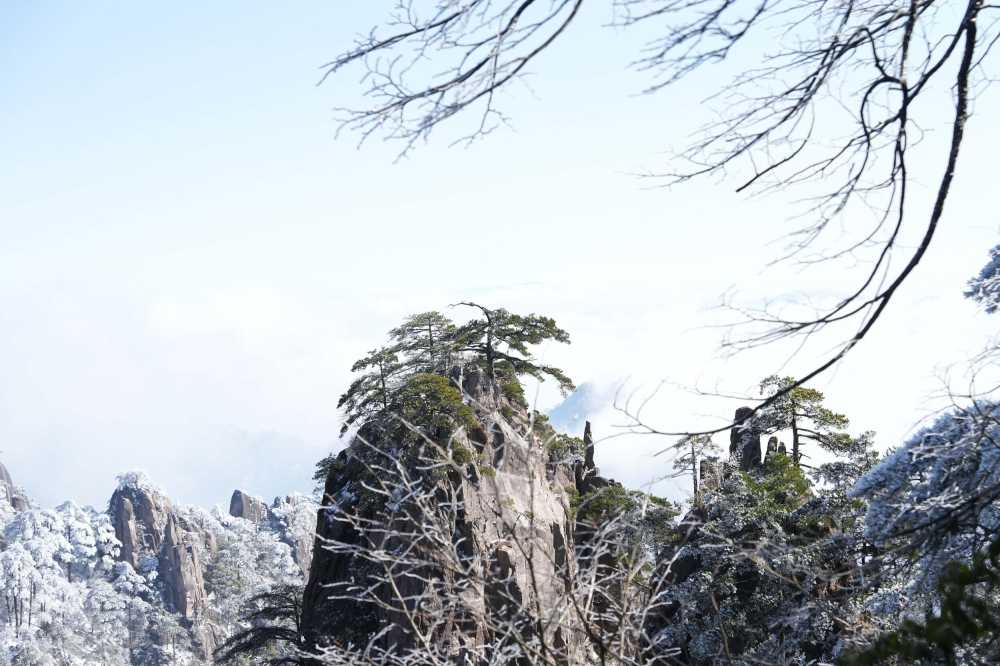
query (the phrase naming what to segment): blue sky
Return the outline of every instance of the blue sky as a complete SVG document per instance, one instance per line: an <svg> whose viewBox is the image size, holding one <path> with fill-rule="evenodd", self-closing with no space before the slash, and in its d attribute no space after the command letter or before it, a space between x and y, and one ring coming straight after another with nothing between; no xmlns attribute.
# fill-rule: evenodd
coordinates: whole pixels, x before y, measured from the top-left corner
<svg viewBox="0 0 1000 666"><path fill-rule="evenodd" d="M17 481L44 505L70 498L102 505L118 472L140 468L182 501L224 503L234 486L267 496L310 488L311 463L338 444L336 398L349 381L349 366L407 314L466 299L552 315L573 335L573 345L542 352L605 397L620 380L650 388L661 379L744 390L773 370L785 349L721 361L712 308L734 283L748 299L777 298L798 290L822 294L847 276L844 266L764 269L790 227L788 197L746 199L726 181L655 190L632 174L661 164L710 111L701 101L723 78L720 70L654 97L635 96L645 79L625 68L635 53L635 34L606 28L608 9L591 7L578 30L536 65L530 92L520 87L502 100L515 126L467 149L449 147L446 132L397 164L396 147L375 141L358 150L351 135L335 140L335 107L357 101L356 72L316 86L320 65L384 14L385 2L180 4L20 2L0 8L0 329L0 456ZM884 446L895 444L930 407L941 369L976 351L995 326L961 298L962 285L985 261L999 224L985 197L992 184L991 140L970 143L941 238L878 332L818 386L863 429L876 429ZM670 464L648 454L666 442L622 437L603 444L597 459L612 475L637 485L667 471ZM736 406L667 388L649 414L664 427L718 421ZM612 432L616 417L607 406L591 408L600 433ZM971 126L979 139L996 136L982 115ZM544 388L539 404L552 407L559 397ZM795 371L816 357L805 354L785 369ZM931 161L921 188L934 181Z"/></svg>

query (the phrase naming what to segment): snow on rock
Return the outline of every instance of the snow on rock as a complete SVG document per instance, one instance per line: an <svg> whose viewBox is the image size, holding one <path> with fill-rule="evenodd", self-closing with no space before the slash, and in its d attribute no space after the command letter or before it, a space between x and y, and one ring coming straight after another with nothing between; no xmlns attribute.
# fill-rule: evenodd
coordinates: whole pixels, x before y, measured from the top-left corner
<svg viewBox="0 0 1000 666"><path fill-rule="evenodd" d="M302 570L297 563L294 544L304 540L303 515L314 521L316 503L298 494L277 502L260 524L174 502L141 472L122 473L105 512L67 502L49 510L33 509L26 499L18 512L9 501L0 501L0 592L10 604L0 606L0 664L69 664L80 665L171 664L193 666L211 664L213 649L240 627L238 618L246 600L277 585L302 584ZM9 472L0 465L0 493L14 489Z"/></svg>

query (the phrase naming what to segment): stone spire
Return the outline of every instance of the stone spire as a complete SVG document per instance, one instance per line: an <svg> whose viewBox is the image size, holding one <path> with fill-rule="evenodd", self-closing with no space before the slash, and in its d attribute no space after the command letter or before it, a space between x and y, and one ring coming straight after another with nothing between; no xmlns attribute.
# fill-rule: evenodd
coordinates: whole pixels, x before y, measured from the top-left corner
<svg viewBox="0 0 1000 666"><path fill-rule="evenodd" d="M585 459L584 464L586 470L591 471L596 474L597 470L594 458L594 444L592 434L591 423L586 420L583 439L585 447Z"/></svg>
<svg viewBox="0 0 1000 666"><path fill-rule="evenodd" d="M744 471L748 471L761 464L760 433L751 420L753 409L746 407L741 407L736 410L734 417L734 425L730 432L730 459L734 462L738 462L740 469Z"/></svg>

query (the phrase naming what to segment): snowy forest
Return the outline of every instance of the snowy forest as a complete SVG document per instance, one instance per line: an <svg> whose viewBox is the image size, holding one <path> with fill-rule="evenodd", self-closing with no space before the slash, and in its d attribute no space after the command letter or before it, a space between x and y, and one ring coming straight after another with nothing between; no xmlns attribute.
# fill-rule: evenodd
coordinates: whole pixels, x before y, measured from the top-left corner
<svg viewBox="0 0 1000 666"><path fill-rule="evenodd" d="M2 470L0 484L6 495L1 506L3 534L0 571L3 600L3 664L210 664L214 646L242 627L241 622L259 594L301 589L312 549L316 503L302 494L276 499L272 506L236 490L228 512L176 505L142 473L123 473L107 507L80 507L69 500L53 509L40 509L15 486L6 470Z"/></svg>
<svg viewBox="0 0 1000 666"><path fill-rule="evenodd" d="M207 160L216 139L208 128L173 161L193 189L199 173L235 179L231 189L198 196L151 175L140 205L107 205L116 235L59 234L22 223L0 265L33 244L59 250L41 284L0 319L0 360L21 383L0 384L0 426L32 443L47 468L152 460L144 472L125 464L99 505L41 502L30 493L52 492L39 469L0 468L0 666L985 666L1000 661L1000 244L964 248L961 284L922 273L941 244L996 223L994 206L960 184L993 168L962 160L996 138L987 111L1000 33L1000 6L976 0L391 0L371 26L368 0L338 14L357 36L333 44L311 87L342 100L322 127L355 142L355 153L311 185L327 210L305 225L292 150L260 153L259 135L279 145L297 129L293 116L246 128L228 115L239 105L271 112L268 86L239 76L268 76L278 42L298 53L282 21L271 20L251 39L265 59L218 66L214 31L196 48L162 48L203 74L198 96L239 79L239 103L176 114L160 122L229 129L224 167ZM671 95L640 143L698 120L664 164L628 174L668 209L644 218L633 200L608 194L600 226L577 224L600 185L585 174L639 123L607 101L604 50L623 43L633 50L627 73L642 78L641 103ZM755 290L728 289L706 320L679 322L717 340L721 368L713 388L672 377L664 359L701 363L665 329L675 305L737 264L786 272ZM920 421L899 438L899 367L931 366L943 349L922 347L921 325L977 350L951 365L933 409L909 405ZM533 73L559 66L588 84L573 110L553 112L502 160L486 152L536 100ZM646 339L601 405L586 404L570 427L556 412L591 400L567 351L589 323L607 336L586 353L615 361ZM211 507L173 500L170 483L204 478L201 468L228 471L268 489L298 479L272 499L215 483L190 482L175 497L219 497ZM79 244L113 267L130 242L132 266L93 286L76 263ZM96 310L93 328L61 280L119 294ZM639 438L657 443L652 455L621 459L644 468L626 480L609 460ZM190 234L147 240L139 228L160 213ZM991 335L979 340L955 309L936 311L944 287ZM581 154L524 154L564 131ZM136 173L174 163L147 154L108 160ZM767 242L772 218L788 218L776 257L755 254ZM853 391L886 403L859 416L839 403ZM229 28L229 15L214 21L184 17L179 32ZM357 185L369 150L385 160L376 182ZM275 193L264 229L250 211L264 189ZM123 145L150 135L164 151L172 140L120 124ZM748 197L721 217L712 200L722 191ZM685 409L651 407L667 389L686 395ZM230 276L244 236L261 251ZM650 393L630 384L633 370L662 376ZM84 377L63 395L38 375ZM394 325L380 338L355 340L390 313ZM56 334L36 335L17 312L38 315ZM0 290L36 262L31 253L0 279ZM104 449L100 438L113 431L142 442ZM205 288L210 296L189 302L160 295ZM447 161L419 162L438 142L449 148ZM893 318L907 304L914 310L903 333ZM876 345L908 354L883 365ZM332 358L347 381L330 393ZM589 20L614 35L597 47ZM87 207L68 204L52 218L73 218ZM312 242L344 218L352 229ZM153 357L167 372L132 371ZM672 209L676 191L704 187ZM213 237L206 218L234 225ZM475 206L454 204L475 184ZM111 410L88 416L104 392ZM162 89L185 100L187 82ZM210 442L234 441L235 448L209 452ZM226 428L242 418L260 432ZM563 246L594 253L568 260ZM569 95L558 75L542 81ZM32 343L44 351L18 365ZM302 443L318 429L322 447ZM282 252L290 237L302 253ZM613 426L592 416L613 412Z"/></svg>

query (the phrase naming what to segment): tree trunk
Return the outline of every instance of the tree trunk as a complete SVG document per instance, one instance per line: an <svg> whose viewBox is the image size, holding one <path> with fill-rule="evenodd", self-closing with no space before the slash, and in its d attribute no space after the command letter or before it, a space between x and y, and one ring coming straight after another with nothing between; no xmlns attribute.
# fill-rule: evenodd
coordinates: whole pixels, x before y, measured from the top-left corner
<svg viewBox="0 0 1000 666"><path fill-rule="evenodd" d="M379 364L380 382L382 395L383 405L384 409L388 409L388 396L386 382L386 375L384 366L383 362Z"/></svg>
<svg viewBox="0 0 1000 666"><path fill-rule="evenodd" d="M792 448L792 456L793 462L797 465L799 465L800 457L800 440L798 431L796 418L793 415L791 425L793 441Z"/></svg>
<svg viewBox="0 0 1000 666"><path fill-rule="evenodd" d="M694 443L692 441L691 448L691 465L693 489L693 495L695 506L700 505L699 490L699 481L697 473L697 457Z"/></svg>
<svg viewBox="0 0 1000 666"><path fill-rule="evenodd" d="M494 367L494 354L491 328L488 328L486 342L486 356L487 372L488 376L491 380L495 380Z"/></svg>
<svg viewBox="0 0 1000 666"><path fill-rule="evenodd" d="M428 357L429 365L432 372L435 369L434 356L434 345L433 330L432 325L429 321L427 328L428 336Z"/></svg>

